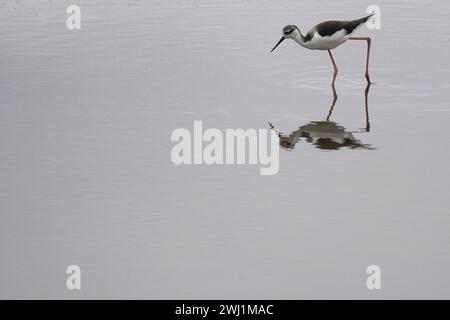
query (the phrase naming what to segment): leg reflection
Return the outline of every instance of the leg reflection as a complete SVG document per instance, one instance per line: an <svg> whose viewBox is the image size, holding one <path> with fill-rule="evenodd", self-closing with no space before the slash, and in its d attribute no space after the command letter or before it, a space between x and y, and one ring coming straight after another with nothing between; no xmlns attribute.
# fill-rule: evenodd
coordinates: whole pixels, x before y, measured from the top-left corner
<svg viewBox="0 0 450 320"><path fill-rule="evenodd" d="M365 107L366 119L366 123L365 132L370 132L369 112L368 101L369 90L372 83L368 83L366 88L365 91Z"/></svg>
<svg viewBox="0 0 450 320"><path fill-rule="evenodd" d="M370 132L369 110L368 99L371 83L368 83L366 87L364 92L365 100L365 115L366 125L364 129L361 130L364 132ZM333 82L332 84L332 88L333 100L331 105L327 116L326 119L327 122L330 122L331 117L335 107L337 99L337 93Z"/></svg>

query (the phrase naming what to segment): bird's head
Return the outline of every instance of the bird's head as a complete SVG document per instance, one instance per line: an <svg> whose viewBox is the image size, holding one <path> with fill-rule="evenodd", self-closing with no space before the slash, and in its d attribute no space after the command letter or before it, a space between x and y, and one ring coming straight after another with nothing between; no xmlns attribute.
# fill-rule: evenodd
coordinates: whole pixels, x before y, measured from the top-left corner
<svg viewBox="0 0 450 320"><path fill-rule="evenodd" d="M286 25L282 30L282 37L271 51L272 52L286 39L294 38L301 34L297 26L293 25Z"/></svg>

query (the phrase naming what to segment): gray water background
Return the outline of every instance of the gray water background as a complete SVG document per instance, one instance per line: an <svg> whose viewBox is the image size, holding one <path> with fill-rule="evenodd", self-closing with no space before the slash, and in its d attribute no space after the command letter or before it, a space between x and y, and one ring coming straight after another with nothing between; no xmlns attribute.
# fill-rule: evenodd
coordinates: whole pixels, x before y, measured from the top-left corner
<svg viewBox="0 0 450 320"><path fill-rule="evenodd" d="M199 0L91 1L1 1L0 8L0 298L87 298L206 299L247 298L270 299L335 298L450 298L449 132L450 118L449 1L309 1ZM280 172L274 176L260 176L258 166L174 166L170 160L172 130L179 128L193 129L193 120L202 120L205 128L266 128L269 121L286 134L311 121L325 121L331 102L331 67L327 52L306 50L293 42L284 43L270 55L284 25L295 24L304 32L321 20L361 18L370 4L381 6L382 30L360 29L356 35L372 37L371 76L374 82L368 95L371 131L358 133L365 126L363 70L366 46L364 42L348 42L334 51L339 73L335 86L339 97L331 118L375 150L320 150L302 139L292 151L280 150ZM65 268L74 263L82 268L82 291L67 291ZM74 3L82 8L82 30L66 30L66 7ZM373 263L382 269L382 289L370 291L366 288L366 268Z"/></svg>

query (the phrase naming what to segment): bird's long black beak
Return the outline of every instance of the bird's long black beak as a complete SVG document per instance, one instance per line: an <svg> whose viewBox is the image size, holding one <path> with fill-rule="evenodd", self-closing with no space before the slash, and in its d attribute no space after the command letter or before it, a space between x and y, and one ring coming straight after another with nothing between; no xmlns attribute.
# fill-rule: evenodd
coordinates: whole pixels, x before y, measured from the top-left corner
<svg viewBox="0 0 450 320"><path fill-rule="evenodd" d="M272 53L285 39L283 36L271 51Z"/></svg>

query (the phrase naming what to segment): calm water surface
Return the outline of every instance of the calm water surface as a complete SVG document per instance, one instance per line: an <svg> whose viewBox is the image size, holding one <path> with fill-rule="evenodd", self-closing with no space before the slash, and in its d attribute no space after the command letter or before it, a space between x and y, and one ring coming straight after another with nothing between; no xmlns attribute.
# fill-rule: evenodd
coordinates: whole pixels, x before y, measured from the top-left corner
<svg viewBox="0 0 450 320"><path fill-rule="evenodd" d="M382 14L382 30L359 29L358 36L372 36L371 77L374 83L365 97L364 63L366 48L365 42L348 42L334 51L340 72L336 81L337 100L334 105L331 87L332 68L326 52L305 50L293 42L285 42L272 54L268 53L279 38L283 25L295 24L304 32L322 20L360 18L371 1L261 1L225 0L19 1L0 2L0 283L0 298L251 298L272 299L331 298L450 298L449 211L450 54L449 27L450 2L446 1L378 1ZM193 120L202 120L206 128L269 128L268 121L281 132L280 171L276 176L260 176L256 166L174 166L170 159L172 131L177 128L193 129ZM316 143L301 134L306 131L331 130L350 137L345 144ZM65 290L65 268L72 263L82 267L82 291ZM66 7L78 3L82 10L82 30L70 31L65 28ZM366 268L373 263L382 268L382 291L369 291L366 287Z"/></svg>

